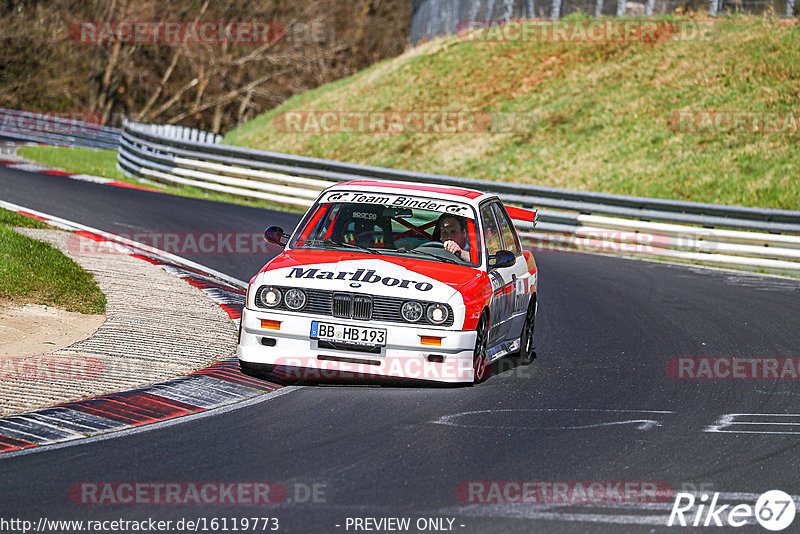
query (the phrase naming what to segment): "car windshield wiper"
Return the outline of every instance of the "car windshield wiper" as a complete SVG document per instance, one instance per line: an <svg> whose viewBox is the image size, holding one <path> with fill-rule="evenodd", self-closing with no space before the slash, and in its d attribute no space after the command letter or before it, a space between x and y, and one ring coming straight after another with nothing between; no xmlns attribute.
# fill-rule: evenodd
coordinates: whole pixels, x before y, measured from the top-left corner
<svg viewBox="0 0 800 534"><path fill-rule="evenodd" d="M397 250L402 253L410 252L431 257L444 262L455 264L461 264L455 260L436 255L428 252L415 249L409 249L401 248Z"/></svg>
<svg viewBox="0 0 800 534"><path fill-rule="evenodd" d="M341 242L328 238L321 240L306 240L307 243L320 244L339 247L355 249L367 252L368 253L383 254L378 249L365 247L359 245L348 243Z"/></svg>

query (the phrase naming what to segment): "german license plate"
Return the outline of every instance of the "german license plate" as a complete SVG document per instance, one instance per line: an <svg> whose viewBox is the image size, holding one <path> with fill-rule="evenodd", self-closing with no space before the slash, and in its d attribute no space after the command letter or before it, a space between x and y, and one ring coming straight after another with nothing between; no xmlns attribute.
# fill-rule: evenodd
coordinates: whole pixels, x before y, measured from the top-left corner
<svg viewBox="0 0 800 534"><path fill-rule="evenodd" d="M316 339L324 341L375 346L386 346L386 330L384 329L351 326L318 322L312 320L310 337Z"/></svg>

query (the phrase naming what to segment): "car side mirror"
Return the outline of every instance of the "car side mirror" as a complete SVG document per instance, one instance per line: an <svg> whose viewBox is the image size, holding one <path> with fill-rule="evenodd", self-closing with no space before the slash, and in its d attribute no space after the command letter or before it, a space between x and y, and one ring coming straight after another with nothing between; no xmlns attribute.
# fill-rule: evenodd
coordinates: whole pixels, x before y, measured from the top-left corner
<svg viewBox="0 0 800 534"><path fill-rule="evenodd" d="M516 261L516 256L511 251L505 250L500 250L494 255L489 257L489 264L491 269L510 267L514 265Z"/></svg>
<svg viewBox="0 0 800 534"><path fill-rule="evenodd" d="M264 239L269 243L278 245L282 247L286 245L286 241L289 236L285 234L282 228L277 226L269 226L265 231L264 235Z"/></svg>

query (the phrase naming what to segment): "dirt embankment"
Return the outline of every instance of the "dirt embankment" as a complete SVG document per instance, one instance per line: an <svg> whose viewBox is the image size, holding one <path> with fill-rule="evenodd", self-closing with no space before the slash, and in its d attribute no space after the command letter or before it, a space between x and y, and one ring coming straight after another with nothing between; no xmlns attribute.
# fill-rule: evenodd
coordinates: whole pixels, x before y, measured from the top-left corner
<svg viewBox="0 0 800 534"><path fill-rule="evenodd" d="M76 342L90 337L105 321L105 315L90 315L66 311L55 307L35 304L19 304L0 300L0 358L24 357L41 354L66 347Z"/></svg>

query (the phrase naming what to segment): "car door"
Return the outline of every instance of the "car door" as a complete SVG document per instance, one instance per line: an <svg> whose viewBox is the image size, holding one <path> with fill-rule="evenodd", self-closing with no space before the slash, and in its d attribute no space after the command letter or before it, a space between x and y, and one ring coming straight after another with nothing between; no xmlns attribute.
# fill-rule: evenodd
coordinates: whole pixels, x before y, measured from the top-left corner
<svg viewBox="0 0 800 534"><path fill-rule="evenodd" d="M484 246L487 256L487 272L492 285L492 296L490 304L490 327L489 338L490 360L496 352L491 349L506 339L509 331L514 292L513 267L494 267L494 257L497 252L504 249L500 228L491 201L482 205L480 209L481 223L483 230Z"/></svg>
<svg viewBox="0 0 800 534"><path fill-rule="evenodd" d="M493 202L492 206L498 225L503 244L503 248L514 253L516 259L514 266L506 269L504 274L510 278L514 288L508 293L507 298L511 301L506 305L510 315L508 323L508 329L505 333L506 339L510 340L518 338L521 333L526 316L531 282L526 259L523 254L521 244L511 219L501 202Z"/></svg>

